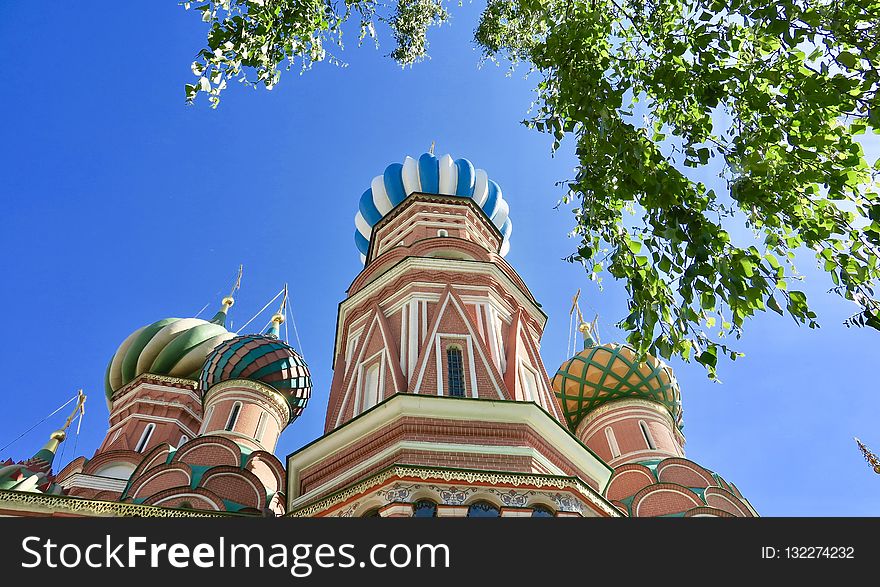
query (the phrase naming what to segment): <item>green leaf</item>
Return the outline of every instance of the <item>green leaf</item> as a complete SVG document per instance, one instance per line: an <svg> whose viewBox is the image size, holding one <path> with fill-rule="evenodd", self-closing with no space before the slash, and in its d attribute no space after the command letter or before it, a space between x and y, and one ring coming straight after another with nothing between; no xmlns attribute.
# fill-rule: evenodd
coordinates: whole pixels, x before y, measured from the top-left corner
<svg viewBox="0 0 880 587"><path fill-rule="evenodd" d="M847 51L843 51L838 55L837 59L839 63L850 69L852 69L856 67L858 61L858 57L854 54Z"/></svg>

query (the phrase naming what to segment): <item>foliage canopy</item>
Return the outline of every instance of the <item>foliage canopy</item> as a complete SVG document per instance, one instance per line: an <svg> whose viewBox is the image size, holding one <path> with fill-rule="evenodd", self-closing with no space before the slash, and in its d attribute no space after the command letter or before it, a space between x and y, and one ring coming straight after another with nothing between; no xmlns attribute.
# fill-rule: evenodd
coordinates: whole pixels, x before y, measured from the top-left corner
<svg viewBox="0 0 880 587"><path fill-rule="evenodd" d="M815 328L818 324L804 293L792 287L800 277L793 264L796 250L810 248L835 285L832 291L860 306L846 325L880 328L880 303L872 290L880 275L880 199L876 190L880 162L870 166L856 137L868 131L880 134L880 106L877 95L880 72L880 1L869 0L488 0L473 37L486 58L526 64L539 74L537 109L527 125L554 136L554 149L568 135L573 135L579 164L564 200L574 206L579 247L570 260L582 263L596 280L604 271L623 282L629 295L629 313L618 325L628 331L628 342L642 352L698 360L714 376L719 354L738 356L725 339L740 334L746 319L768 309ZM375 37L377 24L389 27L396 44L389 56L406 66L426 57L428 29L449 17L442 0L400 0L391 7L373 0L347 0L339 5L322 0L214 0L184 4L210 24L207 42L192 67L199 81L186 87L187 102L204 92L215 107L230 80L272 88L290 65L306 68L328 58L326 46L341 43L343 26L352 19L360 25L360 38ZM720 170L727 192L718 194L681 168ZM725 227L742 224L754 231L758 244L736 244Z"/></svg>

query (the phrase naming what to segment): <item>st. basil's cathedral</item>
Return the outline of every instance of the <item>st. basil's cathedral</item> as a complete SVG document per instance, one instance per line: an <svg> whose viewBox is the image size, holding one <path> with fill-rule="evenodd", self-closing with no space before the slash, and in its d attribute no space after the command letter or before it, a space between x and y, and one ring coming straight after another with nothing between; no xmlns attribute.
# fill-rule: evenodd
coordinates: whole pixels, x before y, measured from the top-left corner
<svg viewBox="0 0 880 587"><path fill-rule="evenodd" d="M355 220L355 242L364 264L338 308L330 390L313 390L308 364L279 334L286 317L286 293L265 332L239 335L225 327L236 293L223 298L213 319L164 317L126 336L108 363L104 384L110 424L103 442L91 457L79 456L55 473L52 462L85 398L81 393L68 420L29 460L0 462L0 516L82 517L93 516L499 517L757 516L736 485L685 457L680 390L670 366L623 344L600 343L593 327L578 314L584 349L548 373L539 352L547 315L506 258L512 231L508 205L498 184L467 160L427 153L387 167L361 196ZM296 422L313 394L329 394L323 435L281 459L274 452L281 433Z"/></svg>

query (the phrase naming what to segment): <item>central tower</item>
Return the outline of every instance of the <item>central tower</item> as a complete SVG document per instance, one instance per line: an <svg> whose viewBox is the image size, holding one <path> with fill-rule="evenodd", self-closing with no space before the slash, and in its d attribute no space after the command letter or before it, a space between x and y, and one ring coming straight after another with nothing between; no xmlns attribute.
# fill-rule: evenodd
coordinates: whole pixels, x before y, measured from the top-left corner
<svg viewBox="0 0 880 587"><path fill-rule="evenodd" d="M511 226L507 205L497 184L466 160L425 154L417 162L408 156L403 164L390 165L361 198L356 237L366 266L350 286L347 299L340 303L334 353L334 372L325 431L336 428L396 393L533 402L561 421L562 413L554 400L538 350L546 318L527 286L502 256L508 251Z"/></svg>
<svg viewBox="0 0 880 587"><path fill-rule="evenodd" d="M545 515L618 515L618 511L600 496L612 470L567 432L563 412L555 398L538 351L547 317L517 272L505 260L512 228L508 206L497 183L466 160L426 153L388 166L361 196L355 220L355 241L365 265L339 306L333 360L334 370L323 437L289 456L288 512L303 516L386 516Z"/></svg>

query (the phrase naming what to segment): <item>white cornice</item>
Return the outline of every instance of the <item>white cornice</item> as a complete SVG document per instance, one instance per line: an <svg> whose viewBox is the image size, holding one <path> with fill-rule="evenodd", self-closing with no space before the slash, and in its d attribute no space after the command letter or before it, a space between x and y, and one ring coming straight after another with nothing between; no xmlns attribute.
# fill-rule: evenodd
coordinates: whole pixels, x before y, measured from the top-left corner
<svg viewBox="0 0 880 587"><path fill-rule="evenodd" d="M73 487L115 491L121 493L124 491L128 481L127 479L120 479L80 473L76 473L62 480L59 484L66 489Z"/></svg>
<svg viewBox="0 0 880 587"><path fill-rule="evenodd" d="M346 450L375 431L403 417L420 417L424 418L499 423L525 424L596 482L601 492L610 478L613 470L545 411L533 403L481 399L480 400L399 393L287 457L289 499L291 503L299 496L300 471L333 455Z"/></svg>
<svg viewBox="0 0 880 587"><path fill-rule="evenodd" d="M359 475L385 459L401 449L425 452L441 452L529 457L540 463L550 474L565 477L565 473L534 448L518 446L494 446L416 441L401 441L393 444L378 453L329 479L317 487L310 490L308 494L298 495L290 504L290 510L295 509L312 500L314 495L323 495L332 487L342 484L346 484L360 480Z"/></svg>

